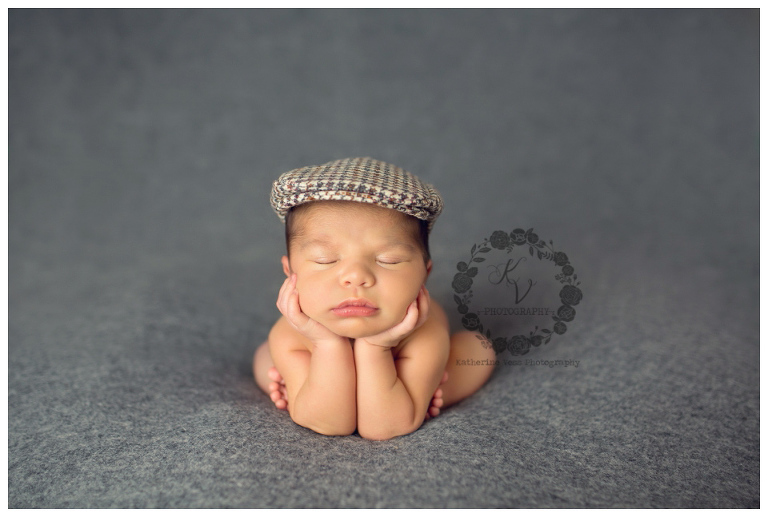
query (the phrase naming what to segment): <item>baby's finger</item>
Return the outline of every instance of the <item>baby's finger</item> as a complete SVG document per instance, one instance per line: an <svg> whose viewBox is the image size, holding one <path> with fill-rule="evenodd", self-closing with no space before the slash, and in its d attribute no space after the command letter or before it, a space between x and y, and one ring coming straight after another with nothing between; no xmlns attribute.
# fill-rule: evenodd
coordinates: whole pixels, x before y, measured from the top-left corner
<svg viewBox="0 0 768 517"><path fill-rule="evenodd" d="M422 309L423 305L420 301L422 297L421 289L418 296L409 306L402 322L391 330L395 331L398 335L403 335L413 330L422 324L425 320Z"/></svg>
<svg viewBox="0 0 768 517"><path fill-rule="evenodd" d="M292 275L285 280L280 288L276 304L281 313L284 313L284 308L286 300L288 295L292 290L291 286L292 282Z"/></svg>
<svg viewBox="0 0 768 517"><path fill-rule="evenodd" d="M424 324L428 318L430 302L430 298L429 293L426 286L422 286L422 288L417 299L419 312L419 319L416 325L418 327Z"/></svg>
<svg viewBox="0 0 768 517"><path fill-rule="evenodd" d="M419 318L419 311L417 301L413 301L409 306L406 313L405 317L402 322L393 329L398 335L403 335L409 332L415 328L418 322Z"/></svg>
<svg viewBox="0 0 768 517"><path fill-rule="evenodd" d="M296 290L297 280L297 276L295 273L291 273L290 275L284 282L281 289L281 293L284 299L294 291Z"/></svg>
<svg viewBox="0 0 768 517"><path fill-rule="evenodd" d="M295 287L297 281L294 273L287 283L285 292L282 294L281 303L278 307L282 313L294 327L300 330L306 326L310 318L305 315L301 309L299 302L299 297L298 292Z"/></svg>
<svg viewBox="0 0 768 517"><path fill-rule="evenodd" d="M298 292L294 290L288 297L286 304L286 311L284 314L291 324L302 332L306 327L310 319L300 308Z"/></svg>

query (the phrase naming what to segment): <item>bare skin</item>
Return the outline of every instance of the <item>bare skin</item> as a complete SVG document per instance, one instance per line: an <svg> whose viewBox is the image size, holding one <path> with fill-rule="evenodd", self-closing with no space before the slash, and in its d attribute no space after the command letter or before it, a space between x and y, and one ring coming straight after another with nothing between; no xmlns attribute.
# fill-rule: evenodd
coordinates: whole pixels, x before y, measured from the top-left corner
<svg viewBox="0 0 768 517"><path fill-rule="evenodd" d="M439 416L443 410L459 402L471 394L485 383L493 371L493 366L470 367L462 365L472 360L478 363L495 361L495 355L491 348L487 349L477 346L481 341L471 332L460 332L451 336L452 352L439 386L433 395L425 420ZM274 366L269 353L269 345L266 341L255 352L253 365L254 375L258 385L270 398L278 410L287 410L288 404L285 381ZM455 382L447 383L452 374Z"/></svg>
<svg viewBox="0 0 768 517"><path fill-rule="evenodd" d="M268 394L277 408L287 410L294 422L322 434L343 435L356 431L365 438L381 440L413 432L428 417L438 416L441 409L462 400L480 388L492 373L495 355L469 331L449 336L447 316L437 303L432 302L424 284L431 269L431 261L425 261L408 219L398 212L381 207L341 202L316 202L295 223L302 229L291 243L291 257L281 259L286 277L276 303L282 315L254 357L254 375L258 385ZM466 359L474 359L477 366L466 366Z"/></svg>
<svg viewBox="0 0 768 517"><path fill-rule="evenodd" d="M267 374L271 382L269 384L267 389L268 393L276 408L280 410L286 410L288 405L287 394L285 386L285 381L273 365L268 371ZM425 420L436 417L440 414L440 411L444 404L442 388L438 388L433 395L429 408L425 417ZM444 374L440 384L444 384L448 378L447 370Z"/></svg>

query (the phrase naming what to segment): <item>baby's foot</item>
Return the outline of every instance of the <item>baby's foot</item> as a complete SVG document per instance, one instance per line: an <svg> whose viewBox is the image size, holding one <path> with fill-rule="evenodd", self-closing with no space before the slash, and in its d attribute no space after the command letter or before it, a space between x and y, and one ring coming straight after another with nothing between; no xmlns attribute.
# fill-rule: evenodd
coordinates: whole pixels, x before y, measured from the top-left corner
<svg viewBox="0 0 768 517"><path fill-rule="evenodd" d="M269 368L268 372L268 376L271 380L269 387L269 396L277 408L282 410L287 409L288 401L287 396L287 392L285 387L285 383L282 377L274 366Z"/></svg>
<svg viewBox="0 0 768 517"><path fill-rule="evenodd" d="M443 394L442 389L438 387L433 395L431 402L426 415L425 420L436 417L440 414L441 409L440 409L443 405ZM440 385L444 384L448 378L448 372L446 371L443 376L440 382Z"/></svg>

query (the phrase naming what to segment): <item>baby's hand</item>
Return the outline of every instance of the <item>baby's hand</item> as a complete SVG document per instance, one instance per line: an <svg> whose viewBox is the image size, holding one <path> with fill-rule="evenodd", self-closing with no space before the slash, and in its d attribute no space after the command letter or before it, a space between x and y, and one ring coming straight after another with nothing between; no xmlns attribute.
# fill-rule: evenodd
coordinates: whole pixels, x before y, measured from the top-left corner
<svg viewBox="0 0 768 517"><path fill-rule="evenodd" d="M302 310L299 303L299 294L296 288L297 276L294 272L290 277L286 279L280 290L276 304L281 313L285 316L290 325L301 334L315 344L319 344L329 342L336 342L346 339L337 335L321 324L307 316Z"/></svg>
<svg viewBox="0 0 768 517"><path fill-rule="evenodd" d="M425 323L428 316L429 308L429 295L425 286L422 286L416 299L408 307L405 317L399 324L376 335L358 339L373 345L385 348L392 348L396 346L410 333Z"/></svg>

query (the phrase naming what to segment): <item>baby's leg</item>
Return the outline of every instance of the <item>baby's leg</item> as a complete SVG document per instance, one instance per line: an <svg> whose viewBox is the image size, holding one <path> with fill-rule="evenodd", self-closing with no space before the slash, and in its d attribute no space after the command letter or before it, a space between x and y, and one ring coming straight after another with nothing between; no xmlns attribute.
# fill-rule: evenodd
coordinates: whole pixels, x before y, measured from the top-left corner
<svg viewBox="0 0 768 517"><path fill-rule="evenodd" d="M492 347L486 348L475 332L464 331L454 334L451 338L451 349L447 366L448 379L441 387L442 391L443 407L447 407L460 401L476 392L489 378L493 372L496 359L496 355Z"/></svg>

